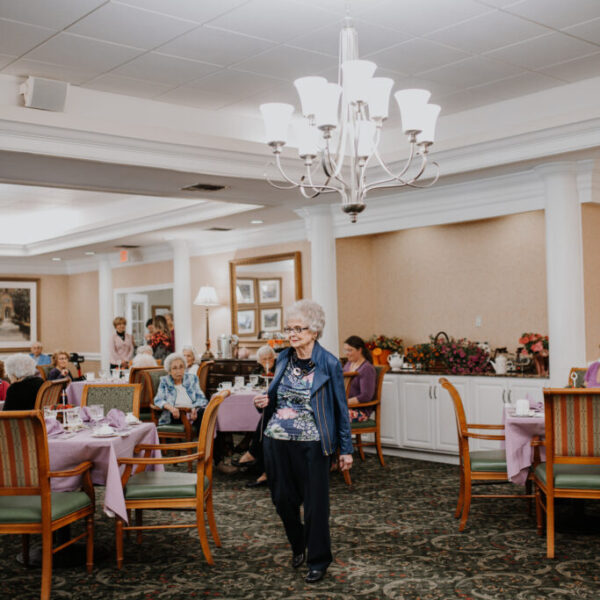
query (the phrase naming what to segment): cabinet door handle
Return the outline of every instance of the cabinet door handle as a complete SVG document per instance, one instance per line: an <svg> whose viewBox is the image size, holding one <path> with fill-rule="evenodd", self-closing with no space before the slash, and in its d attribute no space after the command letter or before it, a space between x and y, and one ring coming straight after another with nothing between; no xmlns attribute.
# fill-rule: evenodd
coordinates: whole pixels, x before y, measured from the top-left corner
<svg viewBox="0 0 600 600"><path fill-rule="evenodd" d="M512 403L512 391L510 388L508 391L508 402L511 403Z"/></svg>
<svg viewBox="0 0 600 600"><path fill-rule="evenodd" d="M437 401L437 385L434 384L433 387L433 396Z"/></svg>
<svg viewBox="0 0 600 600"><path fill-rule="evenodd" d="M503 389L502 392L502 400L503 404L506 404L506 389Z"/></svg>
<svg viewBox="0 0 600 600"><path fill-rule="evenodd" d="M429 399L432 399L432 387L430 384L429 389Z"/></svg>

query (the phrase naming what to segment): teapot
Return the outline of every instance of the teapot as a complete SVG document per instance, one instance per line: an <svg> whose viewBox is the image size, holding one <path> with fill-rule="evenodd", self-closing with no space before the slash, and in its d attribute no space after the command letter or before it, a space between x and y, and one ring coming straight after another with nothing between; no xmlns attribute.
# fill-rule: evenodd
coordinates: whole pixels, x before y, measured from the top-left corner
<svg viewBox="0 0 600 600"><path fill-rule="evenodd" d="M403 365L404 357L397 352L392 353L387 358L388 363L393 371L400 370Z"/></svg>
<svg viewBox="0 0 600 600"><path fill-rule="evenodd" d="M499 354L494 361L490 359L489 362L493 367L496 374L501 375L506 374L507 370L507 357L503 354Z"/></svg>

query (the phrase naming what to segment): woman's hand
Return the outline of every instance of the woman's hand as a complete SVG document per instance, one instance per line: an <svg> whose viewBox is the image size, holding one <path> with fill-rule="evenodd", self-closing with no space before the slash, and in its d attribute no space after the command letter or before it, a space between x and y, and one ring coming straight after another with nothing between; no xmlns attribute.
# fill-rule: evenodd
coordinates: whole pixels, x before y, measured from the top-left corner
<svg viewBox="0 0 600 600"><path fill-rule="evenodd" d="M180 412L177 408L172 406L168 406L167 409L172 414L173 418L178 419L180 418Z"/></svg>
<svg viewBox="0 0 600 600"><path fill-rule="evenodd" d="M350 406L355 406L359 404L359 402L357 398L355 397L353 397L348 399L347 404Z"/></svg>
<svg viewBox="0 0 600 600"><path fill-rule="evenodd" d="M196 420L197 416L198 413L197 408L192 408L190 418L189 420L192 421L192 422Z"/></svg>
<svg viewBox="0 0 600 600"><path fill-rule="evenodd" d="M63 376L66 377L69 375L69 370L66 368L65 368L60 371Z"/></svg>
<svg viewBox="0 0 600 600"><path fill-rule="evenodd" d="M351 469L353 462L353 460L352 455L348 454L340 454L339 459L339 465L340 471L346 471Z"/></svg>
<svg viewBox="0 0 600 600"><path fill-rule="evenodd" d="M256 408L264 409L268 404L269 400L267 394L262 394L254 397L253 400L254 404Z"/></svg>

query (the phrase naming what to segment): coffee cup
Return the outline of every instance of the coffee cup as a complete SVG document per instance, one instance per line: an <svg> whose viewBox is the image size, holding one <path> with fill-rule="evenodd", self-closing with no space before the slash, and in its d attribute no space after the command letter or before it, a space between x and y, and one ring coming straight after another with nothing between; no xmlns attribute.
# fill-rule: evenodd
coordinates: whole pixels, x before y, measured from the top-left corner
<svg viewBox="0 0 600 600"><path fill-rule="evenodd" d="M114 433L114 429L109 425L107 424L103 424L96 430L98 434L103 435L109 435L113 433Z"/></svg>
<svg viewBox="0 0 600 600"><path fill-rule="evenodd" d="M237 388L242 388L244 385L244 377L242 376L235 376L234 383L235 381L234 387Z"/></svg>
<svg viewBox="0 0 600 600"><path fill-rule="evenodd" d="M218 387L220 391L227 390L231 390L232 388L232 382L230 381L223 381L225 382L221 382Z"/></svg>
<svg viewBox="0 0 600 600"><path fill-rule="evenodd" d="M525 416L529 414L529 399L517 399L515 405L515 414L518 416Z"/></svg>

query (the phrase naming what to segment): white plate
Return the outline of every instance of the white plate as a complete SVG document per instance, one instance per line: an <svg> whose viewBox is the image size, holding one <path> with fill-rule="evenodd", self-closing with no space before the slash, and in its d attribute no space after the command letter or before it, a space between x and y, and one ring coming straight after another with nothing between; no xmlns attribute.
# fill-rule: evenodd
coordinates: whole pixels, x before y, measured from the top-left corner
<svg viewBox="0 0 600 600"><path fill-rule="evenodd" d="M138 420L139 421L131 422L126 421L126 425L129 426L134 426L141 425L142 423L142 421Z"/></svg>
<svg viewBox="0 0 600 600"><path fill-rule="evenodd" d="M91 433L92 437L103 438L117 437L120 435L116 432L110 433L103 433L93 432L95 433Z"/></svg>

